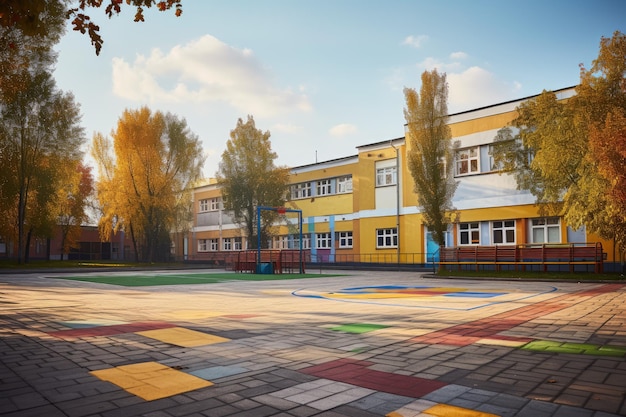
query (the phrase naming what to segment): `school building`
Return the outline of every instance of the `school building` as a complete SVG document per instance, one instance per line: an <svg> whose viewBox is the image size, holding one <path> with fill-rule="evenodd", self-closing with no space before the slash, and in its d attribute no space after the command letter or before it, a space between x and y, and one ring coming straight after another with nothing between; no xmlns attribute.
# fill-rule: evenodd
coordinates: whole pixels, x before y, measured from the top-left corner
<svg viewBox="0 0 626 417"><path fill-rule="evenodd" d="M290 178L290 198L285 207L303 211L302 247L309 251L311 262L427 264L437 260L441 250L432 240L419 212L413 181L407 165L408 139L400 137L356 147L356 154L327 161L292 168ZM498 130L506 126L515 118L517 105L533 97L512 101L450 115L448 122L456 148L454 175L459 184L453 199L456 219L446 234L446 247L465 248L504 245L572 244L576 245L600 243L607 271L620 268L620 250L609 241L605 241L581 228L576 230L565 223L562 217L542 217L535 203L535 197L527 191L518 190L513 176L499 173L492 157L492 146ZM178 259L227 261L234 252L247 248L246 236L223 207L219 185L213 180L209 180L194 190L194 222L190 233L177 239L174 251ZM271 243L273 248L299 247L298 235L294 229L295 216L288 216L285 224L277 225L276 234ZM572 86L555 92L559 99L567 99L576 93Z"/></svg>

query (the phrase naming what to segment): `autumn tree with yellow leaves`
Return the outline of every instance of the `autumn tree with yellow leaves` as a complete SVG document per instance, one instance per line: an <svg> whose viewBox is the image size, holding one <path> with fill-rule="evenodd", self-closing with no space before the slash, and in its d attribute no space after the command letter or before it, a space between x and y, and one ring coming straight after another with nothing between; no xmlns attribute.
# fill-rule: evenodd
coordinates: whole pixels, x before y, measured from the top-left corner
<svg viewBox="0 0 626 417"><path fill-rule="evenodd" d="M451 221L452 209L452 199L457 187L453 172L453 147L451 141L451 131L447 124L448 118L447 100L448 96L448 87L445 73L440 74L435 70L423 72L421 78L422 84L419 95L414 89L404 88L406 106L404 113L407 126L407 137L410 145L407 157L409 169L414 180L418 203L426 225L431 232L434 241L442 248L445 244L445 234Z"/></svg>
<svg viewBox="0 0 626 417"><path fill-rule="evenodd" d="M170 245L170 235L181 222L180 216L186 216L187 221L192 212L190 204L192 187L200 175L204 159L199 138L189 130L186 121L170 113L152 112L146 107L136 110L126 110L119 119L116 130L112 132L113 142L98 132L93 137L92 154L97 163L99 174L96 187L97 198L102 215L99 222L100 237L108 241L112 234L123 231L129 235L133 243L137 260L151 262L168 260Z"/></svg>
<svg viewBox="0 0 626 417"><path fill-rule="evenodd" d="M517 180L518 189L530 190L545 215L562 215L567 223L574 228L585 226L587 231L598 234L602 238L616 241L624 252L626 247L626 127L626 36L618 31L610 38L601 38L599 55L588 69L581 65L580 72L580 83L576 88L576 94L568 100L558 100L554 92L545 91L535 99L522 103L517 109L518 115L511 125L498 132L494 156L495 162L501 164L504 172L512 173Z"/></svg>

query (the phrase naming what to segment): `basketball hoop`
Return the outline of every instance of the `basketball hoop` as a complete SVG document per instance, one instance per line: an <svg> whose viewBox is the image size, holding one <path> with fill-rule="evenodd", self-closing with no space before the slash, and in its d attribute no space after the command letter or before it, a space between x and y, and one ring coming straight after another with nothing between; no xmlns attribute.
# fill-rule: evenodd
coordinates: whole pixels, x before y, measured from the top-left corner
<svg viewBox="0 0 626 417"><path fill-rule="evenodd" d="M278 214L283 215L285 214L287 209L285 208L287 207L277 207L276 210Z"/></svg>

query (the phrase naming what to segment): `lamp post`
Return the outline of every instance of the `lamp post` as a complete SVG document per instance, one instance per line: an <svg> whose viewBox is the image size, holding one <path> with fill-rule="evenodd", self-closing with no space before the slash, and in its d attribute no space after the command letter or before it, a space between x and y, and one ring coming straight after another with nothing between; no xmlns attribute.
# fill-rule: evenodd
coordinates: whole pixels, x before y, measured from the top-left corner
<svg viewBox="0 0 626 417"><path fill-rule="evenodd" d="M396 154L396 216L397 242L397 258L398 270L400 267L400 260L401 248L400 241L401 243L400 234L400 173L399 154L399 150L392 142L390 139L390 145L394 150Z"/></svg>

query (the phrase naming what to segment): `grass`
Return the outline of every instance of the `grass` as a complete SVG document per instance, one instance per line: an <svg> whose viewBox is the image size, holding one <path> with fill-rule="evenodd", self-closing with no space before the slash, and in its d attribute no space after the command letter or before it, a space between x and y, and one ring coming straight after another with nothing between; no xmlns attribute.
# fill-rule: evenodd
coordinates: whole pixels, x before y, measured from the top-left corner
<svg viewBox="0 0 626 417"><path fill-rule="evenodd" d="M208 284L233 281L254 281L283 280L342 276L334 274L249 274L230 272L225 273L177 274L149 274L117 276L54 277L56 278L114 285L131 287L144 286L175 285L202 284Z"/></svg>
<svg viewBox="0 0 626 417"><path fill-rule="evenodd" d="M482 270L478 271L462 270L441 270L437 272L437 276L448 277L474 277L479 278L481 277L507 279L534 279L568 281L618 281L626 279L619 273L605 273L583 272L541 272L519 271L496 271Z"/></svg>

